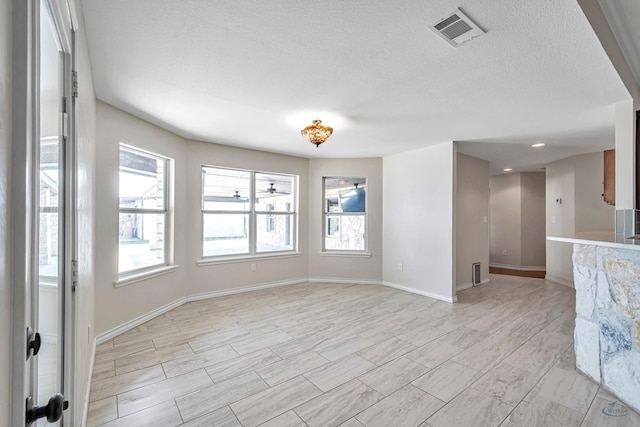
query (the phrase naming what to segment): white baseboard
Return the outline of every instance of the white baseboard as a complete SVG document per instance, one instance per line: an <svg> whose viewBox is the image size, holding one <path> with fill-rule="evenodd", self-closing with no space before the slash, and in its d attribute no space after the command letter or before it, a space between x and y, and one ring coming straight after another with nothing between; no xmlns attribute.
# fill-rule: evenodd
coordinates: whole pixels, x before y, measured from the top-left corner
<svg viewBox="0 0 640 427"><path fill-rule="evenodd" d="M303 283L305 283L309 280L306 277L300 278L282 281L266 283L262 284L238 288L215 291L186 296L186 302L196 301L206 299L241 293L264 289L279 287Z"/></svg>
<svg viewBox="0 0 640 427"><path fill-rule="evenodd" d="M433 293L420 290L384 281L382 284L389 287L420 295L425 296L447 302L452 303L457 302L457 296L452 297L448 297Z"/></svg>
<svg viewBox="0 0 640 427"><path fill-rule="evenodd" d="M119 335L140 325L177 307L187 302L187 297L182 297L170 303L149 312L122 324L112 329L99 334L96 337L96 341L97 345L101 344Z"/></svg>
<svg viewBox="0 0 640 427"><path fill-rule="evenodd" d="M505 264L495 263L490 263L489 266L490 267L506 269L522 271L546 271L546 267L544 266L522 266Z"/></svg>
<svg viewBox="0 0 640 427"><path fill-rule="evenodd" d="M314 283L325 283L348 284L376 285L381 285L384 283L380 280L364 279L353 279L345 278L323 277L309 277L307 282Z"/></svg>
<svg viewBox="0 0 640 427"><path fill-rule="evenodd" d="M216 291L186 296L178 299L157 309L151 311L138 317L100 334L96 336L96 341L97 345L101 344L156 317L161 315L187 302L194 301L252 291L282 286L304 283L309 280L305 277L303 278L293 279L284 281L274 282L239 288Z"/></svg>
<svg viewBox="0 0 640 427"><path fill-rule="evenodd" d="M474 287L473 283L471 282L465 282L467 283L463 283L456 285L456 291L460 291ZM490 282L490 279L488 278L484 280L483 280L477 285L476 286L482 285Z"/></svg>
<svg viewBox="0 0 640 427"><path fill-rule="evenodd" d="M84 399L84 403L81 422L81 426L84 427L86 426L88 417L88 412L90 401L90 397L91 385L94 367L96 350L97 345L96 338L94 338L90 358L89 368L85 394Z"/></svg>
<svg viewBox="0 0 640 427"><path fill-rule="evenodd" d="M546 274L548 275L545 275L545 280L553 282L557 284L558 284L572 288L575 288L573 281L570 281L565 279L550 275Z"/></svg>

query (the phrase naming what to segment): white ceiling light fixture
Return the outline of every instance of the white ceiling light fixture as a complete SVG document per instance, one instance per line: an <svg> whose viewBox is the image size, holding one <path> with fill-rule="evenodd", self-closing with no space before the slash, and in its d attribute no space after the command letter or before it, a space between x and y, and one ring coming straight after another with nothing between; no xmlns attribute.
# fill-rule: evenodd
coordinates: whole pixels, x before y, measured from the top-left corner
<svg viewBox="0 0 640 427"><path fill-rule="evenodd" d="M428 28L453 47L457 47L486 33L465 14L459 9L449 14Z"/></svg>
<svg viewBox="0 0 640 427"><path fill-rule="evenodd" d="M502 170L505 172L509 172L513 170L512 168L506 168Z"/></svg>
<svg viewBox="0 0 640 427"><path fill-rule="evenodd" d="M534 148L538 148L542 147L546 145L545 143L535 143L537 144L532 144L531 147Z"/></svg>

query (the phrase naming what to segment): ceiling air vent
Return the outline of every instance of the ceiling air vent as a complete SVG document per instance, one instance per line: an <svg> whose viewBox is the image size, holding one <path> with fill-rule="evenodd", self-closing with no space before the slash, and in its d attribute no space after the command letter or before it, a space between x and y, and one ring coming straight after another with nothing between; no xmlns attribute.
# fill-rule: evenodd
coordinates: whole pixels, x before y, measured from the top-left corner
<svg viewBox="0 0 640 427"><path fill-rule="evenodd" d="M480 27L476 24L458 8L457 10L451 13L430 27L428 27L440 37L452 46L457 47L464 43L469 41L485 33Z"/></svg>

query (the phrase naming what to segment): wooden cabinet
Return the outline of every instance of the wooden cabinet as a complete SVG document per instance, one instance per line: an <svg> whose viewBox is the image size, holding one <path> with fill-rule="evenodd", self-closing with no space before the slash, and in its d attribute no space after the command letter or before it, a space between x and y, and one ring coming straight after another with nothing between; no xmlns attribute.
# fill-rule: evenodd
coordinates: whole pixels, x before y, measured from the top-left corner
<svg viewBox="0 0 640 427"><path fill-rule="evenodd" d="M604 186L603 199L606 203L611 205L615 205L615 150L604 150Z"/></svg>

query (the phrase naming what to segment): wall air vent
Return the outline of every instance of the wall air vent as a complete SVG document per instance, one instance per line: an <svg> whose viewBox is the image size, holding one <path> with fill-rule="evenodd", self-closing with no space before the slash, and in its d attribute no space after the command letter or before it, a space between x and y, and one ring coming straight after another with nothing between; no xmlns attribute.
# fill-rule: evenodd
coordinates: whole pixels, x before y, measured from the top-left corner
<svg viewBox="0 0 640 427"><path fill-rule="evenodd" d="M451 13L433 25L428 27L434 32L453 47L457 47L485 33L482 29L459 9Z"/></svg>

